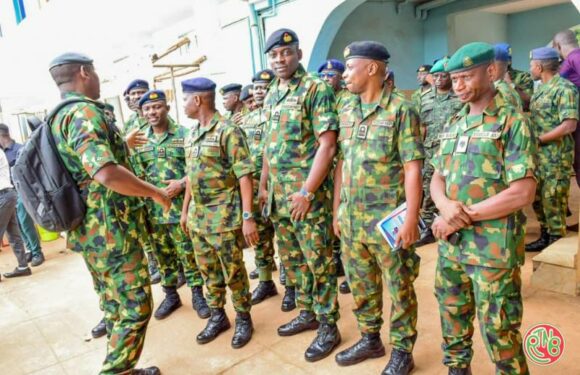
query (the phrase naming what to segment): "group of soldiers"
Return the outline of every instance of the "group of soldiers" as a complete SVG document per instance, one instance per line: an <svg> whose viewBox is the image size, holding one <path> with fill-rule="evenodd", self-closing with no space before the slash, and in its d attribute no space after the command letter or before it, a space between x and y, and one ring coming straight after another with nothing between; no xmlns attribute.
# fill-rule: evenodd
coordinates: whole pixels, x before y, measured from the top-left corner
<svg viewBox="0 0 580 375"><path fill-rule="evenodd" d="M520 268L524 261L525 207L533 202L542 228L543 245L564 234L566 225L555 218L556 210L565 209L569 179L570 123L578 120L578 91L557 75L558 52L546 47L531 51L531 76L544 84L532 95L529 75L510 68L510 46L471 42L433 65L418 68L419 89L410 101L394 85L394 74L387 68L390 54L383 44L371 41L352 42L344 50L344 63L335 59L324 62L315 75L304 70L298 36L290 29L279 29L270 35L264 47L271 69L257 72L250 86L231 84L220 89L227 113L222 116L216 108L216 83L201 77L183 80L184 112L196 124L188 130L169 117L169 105L164 91L151 89L145 80L132 81L124 95L134 113L121 131L115 125L112 109L99 102L99 79L89 57L74 53L63 54L52 61L49 71L64 97L81 97L85 102L69 105L56 116L53 127L56 144L66 166L80 186L87 190L87 214L83 224L68 234L68 243L85 257L105 317L95 330L109 339L101 374L161 374L157 367L135 370L152 310L151 279L157 272L166 296L153 315L158 319L165 318L182 305L177 289L186 282L192 293L192 307L208 324L197 336L198 344L207 344L232 326L224 309L228 286L236 315L231 347L240 349L252 339L251 307L278 293L272 277L276 241L285 292L282 311L300 310L296 317L277 329L281 337L316 329L316 336L303 355L311 363L327 357L340 345L338 291L352 294L361 339L335 356L338 365L347 366L387 354L379 333L383 324L383 282L390 294L389 341L393 348L383 374L409 374L414 368L413 348L417 338L417 300L413 284L419 273L417 246L440 240L434 293L440 305L444 360L450 374L471 374L473 319L477 312L485 346L499 374L528 374L519 328L522 316ZM407 213L392 250L375 227L378 222L406 201ZM242 253L245 247L254 247L258 287L251 293ZM421 215L430 228L425 234L418 231ZM338 286L337 277L343 267L348 281Z"/></svg>

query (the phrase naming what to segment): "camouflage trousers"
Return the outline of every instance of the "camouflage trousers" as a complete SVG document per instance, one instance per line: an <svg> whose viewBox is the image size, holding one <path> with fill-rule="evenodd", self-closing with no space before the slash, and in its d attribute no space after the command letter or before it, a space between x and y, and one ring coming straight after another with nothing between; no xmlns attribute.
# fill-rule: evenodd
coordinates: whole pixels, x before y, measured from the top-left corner
<svg viewBox="0 0 580 375"><path fill-rule="evenodd" d="M438 260L435 283L435 295L439 303L439 307L443 338L444 364L451 367L468 367L473 357L472 338L474 331L473 322L476 312L485 346L489 356L496 366L496 374L529 374L524 353L522 349L522 337L519 331L521 324L523 309L521 293L521 275L520 268L502 269L462 264L440 256Z"/></svg>
<svg viewBox="0 0 580 375"><path fill-rule="evenodd" d="M567 214L570 185L570 178L558 179L547 176L539 175L536 190L536 196L533 205L534 210L541 228L546 229L550 235L566 236L566 218Z"/></svg>
<svg viewBox="0 0 580 375"><path fill-rule="evenodd" d="M142 350L148 322L150 318L152 309L152 298L147 263L139 240L124 252L102 248L89 248L82 253L88 269L92 277L94 287L100 297L100 306L104 310L107 329L107 353L100 374L128 374L134 368L138 361Z"/></svg>
<svg viewBox="0 0 580 375"><path fill-rule="evenodd" d="M230 288L232 295L232 302L236 312L249 312L251 308L251 295L249 291L249 281L243 258L244 239L241 230L220 233L201 233L191 232L191 236L197 265L203 277L207 290L206 298L209 307L213 309L224 308L226 301L226 285Z"/></svg>
<svg viewBox="0 0 580 375"><path fill-rule="evenodd" d="M296 292L296 304L301 309L314 312L318 320L334 324L339 318L337 292L336 264L333 260L330 233L331 222L328 216L323 216L316 218L308 219L298 222L294 222L288 217L279 217L275 214L272 219L276 233L276 238L279 254L286 271L286 277L295 288Z"/></svg>
<svg viewBox="0 0 580 375"><path fill-rule="evenodd" d="M268 281L272 280L272 270L274 263L274 255L275 251L273 242L274 238L274 229L272 223L268 220L261 218L257 220L259 239L258 243L254 246L255 256L255 263L259 273L259 281Z"/></svg>
<svg viewBox="0 0 580 375"><path fill-rule="evenodd" d="M437 146L433 148L425 149L427 156L426 160L424 161L422 173L423 183L423 200L421 210L421 216L429 229L432 225L435 217L435 213L437 213L437 209L431 197L430 189L430 185L434 171L434 167L431 163L431 159L437 150Z"/></svg>
<svg viewBox="0 0 580 375"><path fill-rule="evenodd" d="M390 344L399 349L408 352L412 352L417 336L416 326L417 322L418 306L413 282L418 277L419 271L420 258L415 252L414 248L394 252L390 250L387 244L367 244L355 241L343 235L341 239L343 260L349 285L351 289L355 304L353 311L357 319L359 330L363 333L375 333L380 331L383 323L382 315L383 311L383 279L389 291L391 302L390 327Z"/></svg>
<svg viewBox="0 0 580 375"><path fill-rule="evenodd" d="M178 268L180 263L183 269L187 284L190 288L203 285L203 279L197 266L191 241L183 231L179 224L152 224L152 238L154 254L158 262L161 276L161 285L167 287L175 287L177 283Z"/></svg>

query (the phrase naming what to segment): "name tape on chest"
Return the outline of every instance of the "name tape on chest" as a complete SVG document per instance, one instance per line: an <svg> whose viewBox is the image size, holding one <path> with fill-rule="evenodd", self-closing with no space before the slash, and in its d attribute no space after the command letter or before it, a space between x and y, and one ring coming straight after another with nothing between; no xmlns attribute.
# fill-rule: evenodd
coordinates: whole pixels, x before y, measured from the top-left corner
<svg viewBox="0 0 580 375"><path fill-rule="evenodd" d="M370 123L374 126L387 127L391 127L395 124L394 123L393 121L385 120L375 120Z"/></svg>
<svg viewBox="0 0 580 375"><path fill-rule="evenodd" d="M496 139L500 138L501 134L501 132L493 131L475 131L471 136L472 138L485 139Z"/></svg>
<svg viewBox="0 0 580 375"><path fill-rule="evenodd" d="M439 134L437 138L440 140L448 140L457 138L457 133L443 132Z"/></svg>

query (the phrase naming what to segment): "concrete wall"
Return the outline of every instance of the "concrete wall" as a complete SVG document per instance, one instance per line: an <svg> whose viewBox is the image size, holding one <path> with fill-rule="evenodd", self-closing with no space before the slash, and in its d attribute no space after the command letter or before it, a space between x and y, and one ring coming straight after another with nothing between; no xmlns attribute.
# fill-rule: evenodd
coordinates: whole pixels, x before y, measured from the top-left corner
<svg viewBox="0 0 580 375"><path fill-rule="evenodd" d="M454 51L463 45L475 41L489 42L493 44L507 40L507 16L502 14L497 14L476 10L474 11L462 12L454 14L448 15L449 35L449 40L448 44L450 51Z"/></svg>
<svg viewBox="0 0 580 375"><path fill-rule="evenodd" d="M366 2L355 9L345 20L331 45L328 57L342 58L344 49L350 42L360 40L376 40L385 44L391 54L390 69L396 73L396 85L402 89L413 89L417 86L415 78L416 74L416 69L423 61L423 23L414 17L413 6L400 6L400 13L396 13L394 3Z"/></svg>
<svg viewBox="0 0 580 375"><path fill-rule="evenodd" d="M568 3L509 15L507 24L508 38L508 42L512 45L513 57L513 63L515 67L528 70L529 66L529 52L531 49L543 46L550 42L554 34L566 28L580 24L580 15L575 7L572 3Z"/></svg>
<svg viewBox="0 0 580 375"><path fill-rule="evenodd" d="M423 24L424 38L423 40L424 56L423 61L426 63L430 63L443 56L450 54L448 38L448 32L449 28L446 14L438 14L430 16Z"/></svg>

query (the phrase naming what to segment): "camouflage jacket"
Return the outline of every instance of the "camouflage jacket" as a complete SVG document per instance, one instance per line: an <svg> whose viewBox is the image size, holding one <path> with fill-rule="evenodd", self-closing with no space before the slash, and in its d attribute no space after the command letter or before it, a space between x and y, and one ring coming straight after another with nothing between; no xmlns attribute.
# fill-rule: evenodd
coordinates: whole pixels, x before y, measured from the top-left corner
<svg viewBox="0 0 580 375"><path fill-rule="evenodd" d="M187 129L168 117L169 125L167 132L159 138L153 133L153 127L149 126L143 130L147 136L148 143L135 149L135 159L144 174L144 179L157 187L164 188L169 186L162 181L173 180L179 180L185 177L186 165L185 158L184 143L187 133ZM183 203L183 193L173 198L170 210L168 212L164 212L162 207L151 200L147 202L147 211L149 220L153 223L160 224L178 224L180 220Z"/></svg>
<svg viewBox="0 0 580 375"><path fill-rule="evenodd" d="M513 106L517 109L521 111L523 108L523 102L520 96L516 90L512 86L502 79L501 79L494 82L495 88L503 98L506 103Z"/></svg>
<svg viewBox="0 0 580 375"><path fill-rule="evenodd" d="M413 92L413 93L411 97L411 101L417 113L420 113L421 99L422 95L426 93L427 91L431 90L431 86L430 86L426 89L425 90L422 86Z"/></svg>
<svg viewBox="0 0 580 375"><path fill-rule="evenodd" d="M554 129L567 119L579 119L578 92L575 86L570 82L557 74L548 82L540 86L533 95L530 102L531 122L534 133L537 137ZM538 171L543 176L548 176L560 179L570 177L574 158L574 139L570 133L561 139L546 144L538 145L539 150L538 157Z"/></svg>
<svg viewBox="0 0 580 375"><path fill-rule="evenodd" d="M524 92L531 97L533 93L534 89L534 83L530 73L514 69L510 66L508 69L508 72L513 83L515 87Z"/></svg>
<svg viewBox="0 0 580 375"><path fill-rule="evenodd" d="M123 134L126 135L130 132L135 129L141 129L145 128L148 124L147 120L146 119L139 116L137 112L134 112L125 123L124 125Z"/></svg>
<svg viewBox="0 0 580 375"><path fill-rule="evenodd" d="M439 136L441 144L433 163L436 171L445 178L446 195L449 199L458 201L470 206L498 194L509 187L510 183L523 178L534 177L536 148L527 118L512 106L506 104L503 98L497 94L481 116L468 116L470 106L467 105L447 123ZM445 241L439 241L439 255L461 263L494 268L511 268L524 264L525 214L520 210L498 219L478 221L460 231L462 238L457 247Z"/></svg>
<svg viewBox="0 0 580 375"><path fill-rule="evenodd" d="M190 230L200 233L218 233L241 229L242 217L241 193L238 179L255 171L247 144L242 130L217 112L208 127L201 127L198 122L190 131L185 143L186 169L188 178L191 185L191 199L188 209L188 226Z"/></svg>
<svg viewBox="0 0 580 375"><path fill-rule="evenodd" d="M439 145L438 135L445 123L464 106L452 91L441 94L437 94L437 89L434 87L421 95L420 115L421 125L425 136L424 145L426 149L434 148Z"/></svg>
<svg viewBox="0 0 580 375"><path fill-rule="evenodd" d="M88 251L101 248L122 252L128 250L128 238L142 235L139 218L143 204L141 199L118 194L93 180L94 175L107 164L117 164L132 170L129 162L128 151L122 138L117 129L107 126L102 103L92 101L89 103L83 102L70 105L59 112L53 121L52 132L54 136L58 151L66 167L74 179L87 193L87 209L85 218L81 225L67 234L68 246L75 251ZM68 93L65 98L77 97L90 101L88 97L75 93Z"/></svg>
<svg viewBox="0 0 580 375"><path fill-rule="evenodd" d="M341 108L340 115L339 148L338 159L343 160L341 198L339 217L342 233L354 241L376 244L382 244L384 240L375 225L405 200L403 163L424 159L424 154L419 119L411 103L399 95L393 94L385 89L377 106L372 113L363 118L360 97L353 95L347 103Z"/></svg>
<svg viewBox="0 0 580 375"><path fill-rule="evenodd" d="M325 131L337 131L338 123L335 108L335 97L332 88L316 76L306 73L301 64L286 87L282 88L278 78L274 79L270 85L264 107L268 118L267 133L265 144L265 152L270 167L268 184L269 194L267 214L275 212L282 217L290 217L290 203L287 198L301 189L306 181L314 160L318 144L318 139ZM311 211L307 214L307 218L312 218L322 215L327 215L330 207L328 200L328 183L324 182L315 193L315 198L312 203Z"/></svg>

